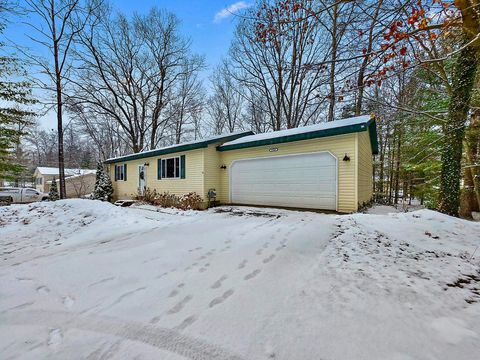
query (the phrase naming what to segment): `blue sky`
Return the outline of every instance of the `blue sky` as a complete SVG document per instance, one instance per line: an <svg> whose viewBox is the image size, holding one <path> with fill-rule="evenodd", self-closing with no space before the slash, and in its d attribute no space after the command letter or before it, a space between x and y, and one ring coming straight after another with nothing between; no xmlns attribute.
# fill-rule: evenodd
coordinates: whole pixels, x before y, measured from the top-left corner
<svg viewBox="0 0 480 360"><path fill-rule="evenodd" d="M213 66L217 64L221 57L225 55L229 47L234 28L234 17L228 9L231 6L237 5L234 9L242 6L242 3L245 6L249 3L244 1L206 0L139 0L135 1L129 0L113 0L112 3L115 8L127 14L132 14L135 12L146 13L153 7L163 8L177 15L182 22L182 29L185 35L191 38L192 42L192 50L197 53L204 54L208 65Z"/></svg>
<svg viewBox="0 0 480 360"><path fill-rule="evenodd" d="M235 17L231 13L249 6L249 1L225 0L110 0L112 7L116 10L130 16L136 13L147 13L153 7L161 8L176 14L181 21L181 30L183 34L191 39L192 51L205 56L208 68L203 75L205 79L212 69L228 52L235 25ZM25 34L33 30L12 18L11 22L5 33L7 39L20 45L26 46L36 53L45 54L45 51L29 40ZM55 128L55 114L49 114L39 119L39 124L46 128Z"/></svg>

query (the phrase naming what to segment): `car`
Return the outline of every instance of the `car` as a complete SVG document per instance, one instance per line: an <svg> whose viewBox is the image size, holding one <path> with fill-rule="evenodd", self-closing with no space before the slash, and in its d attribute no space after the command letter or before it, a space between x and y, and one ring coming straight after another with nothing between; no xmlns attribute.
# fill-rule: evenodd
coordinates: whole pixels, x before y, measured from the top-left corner
<svg viewBox="0 0 480 360"><path fill-rule="evenodd" d="M0 202L7 203L7 204L14 203L28 203L32 202L48 200L49 199L49 195L45 193L40 192L35 189L31 188L23 188L10 187L6 188L0 188Z"/></svg>

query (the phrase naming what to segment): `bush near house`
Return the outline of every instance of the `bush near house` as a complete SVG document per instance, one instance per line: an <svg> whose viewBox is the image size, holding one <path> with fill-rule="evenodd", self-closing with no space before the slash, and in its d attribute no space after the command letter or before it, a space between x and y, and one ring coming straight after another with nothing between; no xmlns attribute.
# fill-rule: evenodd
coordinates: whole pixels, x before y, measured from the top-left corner
<svg viewBox="0 0 480 360"><path fill-rule="evenodd" d="M142 194L137 194L134 199L150 204L166 208L172 207L177 208L184 210L200 210L204 209L202 205L203 201L202 197L197 194L198 193L192 192L179 196L169 193L170 192L159 193L154 189L146 188Z"/></svg>

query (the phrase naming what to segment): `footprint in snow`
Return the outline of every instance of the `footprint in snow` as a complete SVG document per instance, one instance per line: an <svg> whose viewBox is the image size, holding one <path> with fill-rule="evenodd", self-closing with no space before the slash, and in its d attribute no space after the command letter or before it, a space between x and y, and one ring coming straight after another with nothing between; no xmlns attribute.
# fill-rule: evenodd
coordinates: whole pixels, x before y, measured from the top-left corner
<svg viewBox="0 0 480 360"><path fill-rule="evenodd" d="M179 291L178 289L173 289L175 290L172 290L168 296L169 298L176 297L174 296L178 295Z"/></svg>
<svg viewBox="0 0 480 360"><path fill-rule="evenodd" d="M46 286L43 285L38 287L37 286L36 291L40 293L47 294L50 292L50 289Z"/></svg>
<svg viewBox="0 0 480 360"><path fill-rule="evenodd" d="M249 280L253 278L258 275L261 271L260 269L257 269L248 274L244 277L244 280Z"/></svg>
<svg viewBox="0 0 480 360"><path fill-rule="evenodd" d="M53 347L57 346L61 344L63 339L63 334L61 330L62 329L57 328L55 329L51 329L49 332L47 343L47 344L49 347Z"/></svg>
<svg viewBox="0 0 480 360"><path fill-rule="evenodd" d="M74 298L67 295L62 298L62 302L65 307L70 308L72 307L75 301Z"/></svg>
<svg viewBox="0 0 480 360"><path fill-rule="evenodd" d="M213 289L214 289L218 288L222 286L222 282L226 280L228 276L224 275L218 279L211 287Z"/></svg>
<svg viewBox="0 0 480 360"><path fill-rule="evenodd" d="M172 314L174 314L180 312L184 307L193 297L192 295L187 295L186 297L172 307L167 313L171 315Z"/></svg>
<svg viewBox="0 0 480 360"><path fill-rule="evenodd" d="M273 254L268 257L264 259L263 258L263 263L267 263L271 261L275 258L275 255Z"/></svg>
<svg viewBox="0 0 480 360"><path fill-rule="evenodd" d="M181 284L178 284L176 288L173 290L171 292L168 297L170 298L174 297L179 294L180 289L181 289L186 285L183 283L179 283Z"/></svg>
<svg viewBox="0 0 480 360"><path fill-rule="evenodd" d="M264 249L262 247L260 250L259 248L256 252L257 255L261 255L262 254Z"/></svg>
<svg viewBox="0 0 480 360"><path fill-rule="evenodd" d="M229 289L220 296L216 298L215 298L209 303L209 307L211 308L222 303L229 297L232 295L233 295L234 291L233 289Z"/></svg>
<svg viewBox="0 0 480 360"><path fill-rule="evenodd" d="M248 261L245 259L238 265L238 267L236 268L241 269L245 267Z"/></svg>
<svg viewBox="0 0 480 360"><path fill-rule="evenodd" d="M192 324L197 320L197 316L195 315L193 315L186 318L177 326L173 329L179 330L183 330Z"/></svg>

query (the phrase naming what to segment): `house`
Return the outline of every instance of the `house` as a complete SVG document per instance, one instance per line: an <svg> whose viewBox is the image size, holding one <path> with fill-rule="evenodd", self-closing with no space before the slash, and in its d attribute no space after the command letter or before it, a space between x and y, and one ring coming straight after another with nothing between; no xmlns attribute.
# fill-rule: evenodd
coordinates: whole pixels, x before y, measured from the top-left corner
<svg viewBox="0 0 480 360"><path fill-rule="evenodd" d="M96 170L86 169L64 169L65 176L66 192L67 198L80 197L89 194L93 191L95 183ZM51 167L37 167L34 173L35 188L39 191L48 193L50 189L53 179L55 179L58 185L59 177L59 169Z"/></svg>
<svg viewBox="0 0 480 360"><path fill-rule="evenodd" d="M375 118L371 116L361 116L352 118L297 128L254 135L251 131L219 136L124 156L107 160L114 188L114 199L130 198L147 188L179 195L195 192L207 200L210 189L214 190L218 201L222 203L334 210L340 212L353 212L372 199L373 185L373 156L378 150Z"/></svg>

